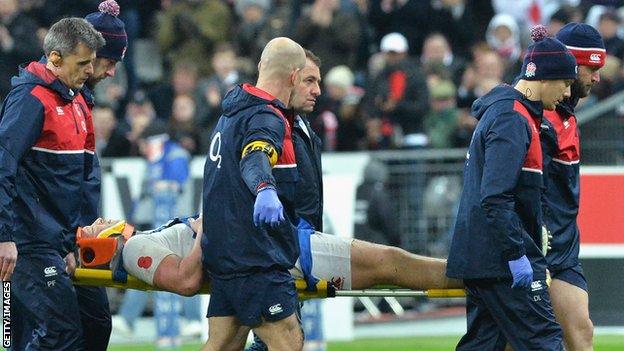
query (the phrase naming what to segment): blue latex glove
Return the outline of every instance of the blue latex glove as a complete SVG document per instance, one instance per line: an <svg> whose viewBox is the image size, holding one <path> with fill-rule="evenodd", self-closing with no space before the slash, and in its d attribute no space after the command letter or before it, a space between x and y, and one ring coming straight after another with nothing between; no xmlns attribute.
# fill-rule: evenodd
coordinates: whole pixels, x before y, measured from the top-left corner
<svg viewBox="0 0 624 351"><path fill-rule="evenodd" d="M284 220L283 207L278 197L275 189L271 188L266 188L258 192L254 206L253 220L255 225L259 226L264 223L273 226L275 226Z"/></svg>
<svg viewBox="0 0 624 351"><path fill-rule="evenodd" d="M514 260L508 262L509 267L513 277L513 282L511 287L520 289L525 288L530 288L531 284L533 280L533 271L529 259L524 255L518 259Z"/></svg>

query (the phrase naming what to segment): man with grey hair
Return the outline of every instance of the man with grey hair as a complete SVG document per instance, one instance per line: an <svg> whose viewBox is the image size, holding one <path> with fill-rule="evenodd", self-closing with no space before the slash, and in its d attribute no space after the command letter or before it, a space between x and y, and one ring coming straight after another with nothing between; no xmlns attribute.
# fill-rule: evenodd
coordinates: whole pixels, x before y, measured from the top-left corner
<svg viewBox="0 0 624 351"><path fill-rule="evenodd" d="M84 346L76 295L70 277L76 265L73 252L75 247L75 231L79 224L85 170L89 159L85 156L94 152L94 140L86 102L80 91L93 72L93 62L97 52L105 43L103 37L86 20L79 18L65 18L53 24L44 40L44 50L47 62L32 62L20 68L19 76L12 78L12 88L0 112L0 278L4 281L11 280L13 298L11 340L13 350L45 349L50 350L83 350Z"/></svg>

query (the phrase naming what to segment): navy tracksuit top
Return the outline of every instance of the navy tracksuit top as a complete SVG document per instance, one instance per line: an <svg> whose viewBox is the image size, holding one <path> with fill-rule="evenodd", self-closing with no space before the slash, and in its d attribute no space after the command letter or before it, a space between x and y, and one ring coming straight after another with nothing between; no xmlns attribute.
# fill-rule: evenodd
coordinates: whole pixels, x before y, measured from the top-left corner
<svg viewBox="0 0 624 351"><path fill-rule="evenodd" d="M293 116L286 113L285 106L271 95L253 86L245 84L236 87L226 95L222 104L223 112L212 134L210 146L204 170L203 207L203 224L205 231L202 241L203 264L213 278L228 279L276 269L289 269L293 267L299 255L299 247L296 229L293 225L296 220L294 203L295 197L295 186L298 179L297 167L292 139ZM279 155L277 163L272 170L280 200L283 204L286 221L276 228L256 227L253 222L253 213L255 197L244 182L239 165L243 148L252 141L265 141L275 147Z"/></svg>
<svg viewBox="0 0 624 351"><path fill-rule="evenodd" d="M447 265L447 276L460 279L512 278L507 262L527 254L534 271L534 280L545 279L546 262L540 250L542 215L540 199L543 184L542 177L542 154L539 136L539 131L543 109L541 102L531 102L511 86L499 85L472 105L472 115L479 120L467 154L464 171L463 190Z"/></svg>
<svg viewBox="0 0 624 351"><path fill-rule="evenodd" d="M566 99L560 104L555 111L544 111L541 136L544 159L544 173L545 191L542 197L544 224L552 234L551 247L546 256L549 266L552 271L567 269L578 264L579 246L580 241L577 223L577 217L579 209L580 185L579 167L580 163L580 143L579 132L573 107L577 99Z"/></svg>
<svg viewBox="0 0 624 351"><path fill-rule="evenodd" d="M22 255L32 253L57 253L64 256L75 248L75 231L77 226L82 225L80 216L93 217L89 212L97 211L98 192L91 195L87 193L99 187L99 168L95 169L95 142L89 106L83 95L68 88L59 80L40 62L33 62L20 69L19 76L12 78L12 89L3 103L0 119L0 241L15 241L18 251Z"/></svg>

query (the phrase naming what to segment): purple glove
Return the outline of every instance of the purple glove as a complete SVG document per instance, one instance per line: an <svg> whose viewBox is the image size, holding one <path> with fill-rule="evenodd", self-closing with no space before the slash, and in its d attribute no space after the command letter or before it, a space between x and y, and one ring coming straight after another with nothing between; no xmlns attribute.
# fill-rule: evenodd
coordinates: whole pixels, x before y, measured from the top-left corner
<svg viewBox="0 0 624 351"><path fill-rule="evenodd" d="M275 189L269 187L263 189L258 192L254 206L254 211L253 218L255 226L259 226L264 223L275 226L284 220L283 207L278 197Z"/></svg>
<svg viewBox="0 0 624 351"><path fill-rule="evenodd" d="M530 263L526 255L524 255L518 259L514 260L508 262L509 267L513 277L513 281L512 288L530 288L531 284L533 280L533 271Z"/></svg>

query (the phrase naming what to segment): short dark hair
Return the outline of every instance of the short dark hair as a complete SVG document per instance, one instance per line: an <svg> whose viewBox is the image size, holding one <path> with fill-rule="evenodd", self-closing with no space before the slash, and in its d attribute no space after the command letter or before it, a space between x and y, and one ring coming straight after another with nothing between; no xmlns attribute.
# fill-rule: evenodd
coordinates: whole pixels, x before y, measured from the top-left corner
<svg viewBox="0 0 624 351"><path fill-rule="evenodd" d="M307 59L311 60L316 66L320 68L321 66L321 59L317 56L310 50L306 49L304 49L305 54Z"/></svg>
<svg viewBox="0 0 624 351"><path fill-rule="evenodd" d="M53 51L57 51L62 55L69 54L74 52L79 43L82 43L90 49L96 51L105 46L105 39L89 22L82 18L74 17L62 19L52 25L44 39L43 47L46 57Z"/></svg>

